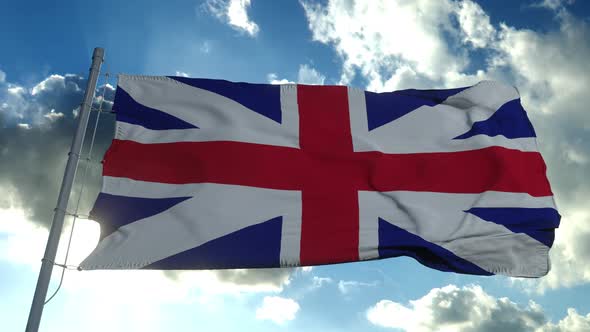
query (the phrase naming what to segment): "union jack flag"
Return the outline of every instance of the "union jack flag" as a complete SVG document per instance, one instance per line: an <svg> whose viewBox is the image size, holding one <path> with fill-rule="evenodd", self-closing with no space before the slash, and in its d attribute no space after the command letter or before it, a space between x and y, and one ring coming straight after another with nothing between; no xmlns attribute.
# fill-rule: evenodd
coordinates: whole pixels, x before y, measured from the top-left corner
<svg viewBox="0 0 590 332"><path fill-rule="evenodd" d="M532 277L544 276L549 270L548 252L560 219L546 175L546 166L537 148L535 132L522 106L516 88L487 80L470 87L444 90L404 90L382 93L367 92L353 87L235 83L221 80L120 75L113 108L116 113L116 134L103 162L103 186L90 215L101 224L101 241L81 265L81 269L206 269L302 266L408 256L433 269L480 275L498 274Z"/></svg>

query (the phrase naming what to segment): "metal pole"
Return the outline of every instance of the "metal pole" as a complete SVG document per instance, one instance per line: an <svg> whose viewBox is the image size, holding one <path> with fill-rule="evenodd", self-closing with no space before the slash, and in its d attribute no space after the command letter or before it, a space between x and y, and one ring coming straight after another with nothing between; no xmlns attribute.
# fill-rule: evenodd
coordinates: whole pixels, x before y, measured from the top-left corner
<svg viewBox="0 0 590 332"><path fill-rule="evenodd" d="M39 328L41 318L58 246L70 195L85 135L100 69L104 56L104 48L95 48L93 53L92 62L83 101L80 109L78 126L74 135L59 194L57 204L49 234L45 252L42 263L30 311L26 328L26 332L37 332Z"/></svg>

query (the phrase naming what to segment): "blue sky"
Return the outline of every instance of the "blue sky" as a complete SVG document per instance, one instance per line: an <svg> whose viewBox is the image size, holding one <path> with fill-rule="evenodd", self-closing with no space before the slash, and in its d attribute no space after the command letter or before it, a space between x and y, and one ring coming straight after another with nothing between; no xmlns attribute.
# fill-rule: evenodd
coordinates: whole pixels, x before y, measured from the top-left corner
<svg viewBox="0 0 590 332"><path fill-rule="evenodd" d="M157 271L91 272L67 271L63 289L45 309L41 331L219 330L294 331L400 331L475 331L590 331L590 208L586 207L590 194L590 115L588 111L590 79L590 2L578 0L512 1L358 1L348 0L310 1L215 0L205 1L104 1L99 3L72 1L3 4L0 16L0 188L0 320L4 332L24 329L63 167L93 48L99 46L107 49L103 73L111 73L106 99L111 99L116 73L179 75L263 83L298 82L313 84L348 84L374 91L467 86L485 79L500 80L516 86L538 134L540 147L548 165L548 173L563 220L551 253L552 272L538 280L467 276L430 270L407 258L299 269L162 273ZM92 221L80 220L75 231L71 263L79 262L96 244L98 229ZM100 169L92 165L80 212L86 214L97 192ZM95 157L100 158L112 135L113 118L106 115L101 121ZM50 289L56 288L59 274L55 274Z"/></svg>

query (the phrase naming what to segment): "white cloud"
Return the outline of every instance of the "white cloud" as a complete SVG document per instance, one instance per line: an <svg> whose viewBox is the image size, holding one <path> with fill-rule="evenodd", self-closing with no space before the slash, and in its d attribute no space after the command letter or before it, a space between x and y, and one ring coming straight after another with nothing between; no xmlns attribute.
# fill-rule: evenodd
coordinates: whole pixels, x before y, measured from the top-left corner
<svg viewBox="0 0 590 332"><path fill-rule="evenodd" d="M550 323L541 306L530 300L526 306L521 306L511 301L507 298L496 298L488 294L479 286L468 286L460 288L452 285L441 288L435 288L421 298L411 301L406 305L388 300L382 300L367 310L366 317L372 324L383 327L415 332L446 331L466 332L477 331L585 331L590 322L590 314L585 317L580 315L573 309L568 310L568 315L556 324Z"/></svg>
<svg viewBox="0 0 590 332"><path fill-rule="evenodd" d="M230 25L233 28L239 31L246 33L251 36L256 36L259 30L258 25L249 18L247 10L251 2L250 0L207 0L206 4L206 8L219 19L224 21Z"/></svg>
<svg viewBox="0 0 590 332"><path fill-rule="evenodd" d="M323 85L325 81L325 76L312 67L306 64L301 64L298 71L297 82L294 82L284 78L279 80L277 73L271 73L267 75L267 81L272 84L291 84L296 83L314 85Z"/></svg>
<svg viewBox="0 0 590 332"><path fill-rule="evenodd" d="M362 282L356 281L348 281L340 280L338 283L338 290L344 295L345 295L357 290L362 287L369 287L378 285L376 281L369 283Z"/></svg>
<svg viewBox="0 0 590 332"><path fill-rule="evenodd" d="M298 83L304 84L317 85L323 85L325 81L325 76L320 73L315 69L306 64L300 66L298 73Z"/></svg>
<svg viewBox="0 0 590 332"><path fill-rule="evenodd" d="M296 83L285 79L278 79L278 75L275 73L271 73L267 75L267 81L271 84L289 84Z"/></svg>
<svg viewBox="0 0 590 332"><path fill-rule="evenodd" d="M49 90L64 89L66 84L64 76L55 74L53 74L48 77L36 85L32 88L31 93L34 96L42 92Z"/></svg>
<svg viewBox="0 0 590 332"><path fill-rule="evenodd" d="M1 69L0 71L0 83L3 83L5 81L6 77L5 71L4 73Z"/></svg>
<svg viewBox="0 0 590 332"><path fill-rule="evenodd" d="M314 40L334 47L342 61L341 84L349 84L358 74L368 82L366 89L373 91L388 91L409 88L433 88L473 84L485 79L504 79L502 71L483 68L467 73L470 62L470 52L475 48L483 48L490 45L497 35L496 29L491 25L489 17L480 6L472 1L466 0L460 2L447 0L437 1L391 1L357 2L342 0L331 0L325 5L305 0L301 0Z"/></svg>
<svg viewBox="0 0 590 332"><path fill-rule="evenodd" d="M300 268L302 272L307 273L311 272L313 270L313 266L304 266Z"/></svg>
<svg viewBox="0 0 590 332"><path fill-rule="evenodd" d="M231 292L278 292L282 291L283 287L291 282L291 277L294 269L290 268L276 268L274 269L242 269L220 270L214 270L212 273L217 281L227 290Z"/></svg>
<svg viewBox="0 0 590 332"><path fill-rule="evenodd" d="M189 74L185 72L181 71L176 71L175 74L175 76L185 77L189 77Z"/></svg>
<svg viewBox="0 0 590 332"><path fill-rule="evenodd" d="M300 308L299 304L293 299L274 296L265 296L262 304L256 311L256 318L262 320L270 320L281 325L287 322L295 319L296 314Z"/></svg>
<svg viewBox="0 0 590 332"><path fill-rule="evenodd" d="M27 88L18 84L0 81L0 102L3 119L8 125L15 125L18 123L27 123L32 127L37 127L49 125L55 122L60 113L65 113L61 110L70 111L72 108L71 103L79 103L82 97L82 90L81 85L85 84L85 78L71 74L61 75L53 74L42 80L31 88ZM112 86L109 91L113 91ZM52 113L51 110L57 110Z"/></svg>
<svg viewBox="0 0 590 332"><path fill-rule="evenodd" d="M573 332L590 331L590 313L585 316L579 315L575 309L569 308L567 311L567 316L565 317L556 324L550 323L543 327L539 332Z"/></svg>
<svg viewBox="0 0 590 332"><path fill-rule="evenodd" d="M26 90L23 87L19 86L12 86L6 89L8 93L9 93L16 96L21 96L19 95L25 94Z"/></svg>
<svg viewBox="0 0 590 332"><path fill-rule="evenodd" d="M333 281L331 278L327 277L323 277L313 276L312 281L312 289L315 289L320 288L326 284L329 284L333 282Z"/></svg>
<svg viewBox="0 0 590 332"><path fill-rule="evenodd" d="M59 119L63 117L64 117L64 113L60 112L56 112L55 109L51 109L49 113L44 114L43 117L48 119L51 122L57 121Z"/></svg>
<svg viewBox="0 0 590 332"><path fill-rule="evenodd" d="M457 14L460 26L463 33L463 41L470 43L477 48L482 48L487 46L493 39L495 34L495 30L491 24L489 16L487 15L479 5L471 1L463 1L458 4L458 9Z"/></svg>
<svg viewBox="0 0 590 332"><path fill-rule="evenodd" d="M406 64L411 65L413 70L426 83L442 79L447 72L459 72L468 64L464 52L453 52L448 46L444 37L446 32L452 31L452 22L449 15L456 9L451 1L410 1L398 2L382 0L367 2L355 2L343 0L331 0L324 6L306 1L302 2L314 40L327 44L333 45L343 62L341 83L346 84L351 82L357 71L370 81L369 90L380 90L384 88L384 81L388 80L392 70Z"/></svg>
<svg viewBox="0 0 590 332"><path fill-rule="evenodd" d="M588 24L565 14L561 18L561 26L559 31L552 31L546 34L542 34L527 30L519 30L505 25L501 26L499 42L496 47L501 53L496 60L505 64L515 75L522 96L535 108L544 112L578 112L582 103L586 98L585 92L590 84L590 68L584 64L590 54L590 43L586 36L590 31Z"/></svg>
<svg viewBox="0 0 590 332"><path fill-rule="evenodd" d="M578 164L587 164L589 160L589 159L588 155L584 152L576 149L577 148L569 147L565 146L563 150L564 156L565 159L570 162Z"/></svg>
<svg viewBox="0 0 590 332"><path fill-rule="evenodd" d="M211 42L207 41L204 41L201 45L199 49L201 52L207 54L211 52L212 48Z"/></svg>
<svg viewBox="0 0 590 332"><path fill-rule="evenodd" d="M544 0L534 5L535 6L547 8L552 10L556 10L564 8L565 5L569 5L573 4L576 0Z"/></svg>
<svg viewBox="0 0 590 332"><path fill-rule="evenodd" d="M12 206L0 210L0 233L2 240L0 240L0 260L6 261L19 264L26 263L37 267L42 254L43 247L47 239L47 231L38 225L29 222L27 216L23 210Z"/></svg>
<svg viewBox="0 0 590 332"><path fill-rule="evenodd" d="M26 98L28 94L24 87L15 85L10 83L6 84L0 81L0 101L2 105L1 109L4 120L8 122L22 120L30 104Z"/></svg>

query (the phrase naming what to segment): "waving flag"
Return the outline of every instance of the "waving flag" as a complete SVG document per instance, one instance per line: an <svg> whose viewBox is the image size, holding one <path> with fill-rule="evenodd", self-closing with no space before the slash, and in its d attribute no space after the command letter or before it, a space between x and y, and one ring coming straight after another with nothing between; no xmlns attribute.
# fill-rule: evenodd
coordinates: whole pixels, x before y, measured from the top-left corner
<svg viewBox="0 0 590 332"><path fill-rule="evenodd" d="M440 270L482 275L495 274L532 277L544 276L549 270L548 254L559 220L542 157L537 150L536 137L515 88L486 80L471 87L445 90L404 90L377 94L343 86L271 85L176 77L120 76L113 108L117 117L115 138L103 159L103 186L90 215L101 224L101 241L81 265L81 269L197 269L246 268L315 265L403 256L412 256L424 265Z"/></svg>

